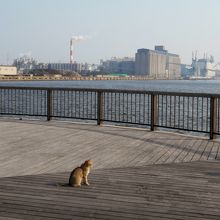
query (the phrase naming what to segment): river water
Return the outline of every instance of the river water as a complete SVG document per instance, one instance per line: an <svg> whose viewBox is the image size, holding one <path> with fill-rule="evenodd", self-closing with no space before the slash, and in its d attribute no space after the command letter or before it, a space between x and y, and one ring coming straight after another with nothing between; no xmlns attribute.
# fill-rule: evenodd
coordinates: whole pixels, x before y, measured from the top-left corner
<svg viewBox="0 0 220 220"><path fill-rule="evenodd" d="M209 93L220 94L220 80L145 80L141 81L131 80L132 81L124 80L110 80L106 81L101 81L6 81L8 82L2 81L0 82L0 86L6 85L9 86L19 86L26 87L24 86L37 87L53 87L58 88L56 87L63 88L92 88L113 89L129 89L136 90L159 91L181 92L204 93Z"/></svg>

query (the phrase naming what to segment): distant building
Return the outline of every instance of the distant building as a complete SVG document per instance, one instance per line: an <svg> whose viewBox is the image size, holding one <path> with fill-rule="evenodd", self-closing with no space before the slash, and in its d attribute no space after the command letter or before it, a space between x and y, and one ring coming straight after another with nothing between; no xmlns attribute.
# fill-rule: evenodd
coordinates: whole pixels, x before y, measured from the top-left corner
<svg viewBox="0 0 220 220"><path fill-rule="evenodd" d="M216 64L214 64L214 60L213 56L207 57L205 57L201 59L197 59L197 56L193 57L192 58L192 62L193 76L196 77L202 77L211 78L215 77L216 73Z"/></svg>
<svg viewBox="0 0 220 220"><path fill-rule="evenodd" d="M0 66L0 75L4 75L2 76L6 75L4 76L11 75L17 75L17 68L15 66L1 65Z"/></svg>
<svg viewBox="0 0 220 220"><path fill-rule="evenodd" d="M135 57L135 75L143 76L147 76L158 79L163 78L176 79L180 77L180 59L179 55L170 53L168 53L168 51L164 49L164 46L155 46L155 50L145 49L138 49L136 54Z"/></svg>
<svg viewBox="0 0 220 220"><path fill-rule="evenodd" d="M14 60L13 65L16 66L19 73L23 73L25 70L29 70L33 69L33 67L37 65L37 61L31 57L27 55L24 55Z"/></svg>
<svg viewBox="0 0 220 220"><path fill-rule="evenodd" d="M98 66L97 64L81 63L81 71L79 73L83 76L87 76L98 72Z"/></svg>
<svg viewBox="0 0 220 220"><path fill-rule="evenodd" d="M48 69L51 69L63 71L67 71L80 72L81 70L81 64L77 63L49 63L48 65Z"/></svg>
<svg viewBox="0 0 220 220"><path fill-rule="evenodd" d="M123 74L134 75L135 69L135 63L134 58L126 57L122 58L118 58L114 57L109 60L103 61L102 59L101 61L100 70L107 73L119 74Z"/></svg>
<svg viewBox="0 0 220 220"><path fill-rule="evenodd" d="M191 65L185 64L181 64L181 77L184 79L189 79L193 74L193 70Z"/></svg>
<svg viewBox="0 0 220 220"><path fill-rule="evenodd" d="M48 69L48 64L46 63L38 63L35 65L33 65L32 69L37 70L44 70Z"/></svg>

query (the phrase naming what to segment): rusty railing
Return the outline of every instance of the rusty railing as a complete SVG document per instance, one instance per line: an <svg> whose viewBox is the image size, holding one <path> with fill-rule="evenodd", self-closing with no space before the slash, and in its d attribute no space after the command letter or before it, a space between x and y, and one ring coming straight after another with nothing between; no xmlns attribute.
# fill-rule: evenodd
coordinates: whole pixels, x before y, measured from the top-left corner
<svg viewBox="0 0 220 220"><path fill-rule="evenodd" d="M17 87L0 87L0 115L15 116L46 117L48 121L52 118L61 118L87 120L96 120L98 125L104 122L122 124L129 124L135 126L149 127L152 131L156 128L162 128L196 132L207 133L212 140L216 135L220 135L220 95L200 93L188 93L168 92L150 91L128 90L92 89L64 88L55 88Z"/></svg>

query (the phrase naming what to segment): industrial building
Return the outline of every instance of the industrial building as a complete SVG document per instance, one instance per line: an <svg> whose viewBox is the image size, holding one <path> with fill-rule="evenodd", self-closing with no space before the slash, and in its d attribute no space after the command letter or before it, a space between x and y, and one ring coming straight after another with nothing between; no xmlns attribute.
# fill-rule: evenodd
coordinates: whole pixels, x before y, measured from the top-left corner
<svg viewBox="0 0 220 220"><path fill-rule="evenodd" d="M63 71L67 71L80 72L81 70L81 64L77 63L49 63L48 65L48 69L51 69Z"/></svg>
<svg viewBox="0 0 220 220"><path fill-rule="evenodd" d="M207 55L204 55L204 58L198 59L197 58L197 53L195 53L195 57L193 54L192 57L192 67L193 77L196 78L202 78L200 77L209 78L214 78L216 74L216 68L217 64L214 63L214 57L212 56L208 57Z"/></svg>
<svg viewBox="0 0 220 220"><path fill-rule="evenodd" d="M197 56L197 50L196 52L192 52L192 61L191 65L181 64L181 74L184 79L210 79L214 78L219 75L218 74L220 68L220 64L219 62L217 63L214 62L214 58L212 55L208 56L207 53L204 53L204 57L198 59Z"/></svg>
<svg viewBox="0 0 220 220"><path fill-rule="evenodd" d="M30 70L34 68L36 65L37 67L37 61L29 55L24 55L19 57L14 60L13 65L16 66L19 73L19 74L23 74L26 70Z"/></svg>
<svg viewBox="0 0 220 220"><path fill-rule="evenodd" d="M17 75L17 68L15 66L1 65L0 66L0 75L3 76Z"/></svg>
<svg viewBox="0 0 220 220"><path fill-rule="evenodd" d="M164 49L164 46L155 46L155 50L145 49L138 49L136 54L135 57L135 75L142 76L148 76L152 78L159 79L178 79L180 76L180 59L179 55L171 53Z"/></svg>
<svg viewBox="0 0 220 220"><path fill-rule="evenodd" d="M135 63L134 58L126 57L122 58L118 58L114 57L109 60L104 61L102 60L101 59L101 63L100 67L99 67L102 72L117 74L123 74L134 75L135 69Z"/></svg>

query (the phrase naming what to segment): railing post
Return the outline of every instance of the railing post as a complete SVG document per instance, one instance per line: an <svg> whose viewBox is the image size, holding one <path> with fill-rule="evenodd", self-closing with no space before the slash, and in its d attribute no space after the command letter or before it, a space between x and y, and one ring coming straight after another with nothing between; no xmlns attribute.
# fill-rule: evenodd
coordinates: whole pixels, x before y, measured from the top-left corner
<svg viewBox="0 0 220 220"><path fill-rule="evenodd" d="M97 125L101 125L102 124L103 108L103 93L100 91L98 91L97 94Z"/></svg>
<svg viewBox="0 0 220 220"><path fill-rule="evenodd" d="M157 96L155 94L151 94L151 131L154 131L155 130L155 126L157 121L157 111L156 100Z"/></svg>
<svg viewBox="0 0 220 220"><path fill-rule="evenodd" d="M52 93L51 89L47 89L47 121L50 121L52 113Z"/></svg>
<svg viewBox="0 0 220 220"><path fill-rule="evenodd" d="M216 138L216 128L217 112L217 98L213 97L211 97L210 100L210 138L211 140Z"/></svg>

